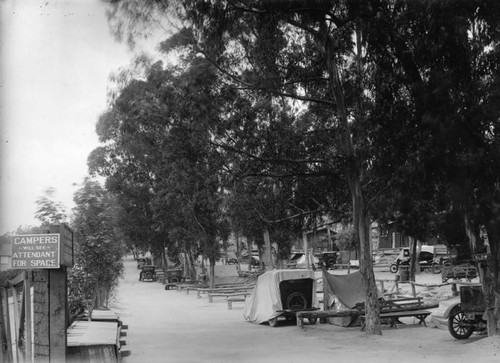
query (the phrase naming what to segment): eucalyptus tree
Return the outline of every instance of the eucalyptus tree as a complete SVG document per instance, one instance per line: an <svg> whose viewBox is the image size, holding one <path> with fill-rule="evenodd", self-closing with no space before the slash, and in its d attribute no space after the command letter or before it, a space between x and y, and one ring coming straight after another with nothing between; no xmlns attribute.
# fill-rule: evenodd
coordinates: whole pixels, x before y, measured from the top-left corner
<svg viewBox="0 0 500 363"><path fill-rule="evenodd" d="M70 273L69 285L70 305L74 315L85 310L91 311L95 308L101 308L106 307L112 292L122 274L123 268L122 258L124 253L124 246L117 231L116 217L118 208L111 194L107 191L97 182L86 178L81 189L76 192L74 198L76 206L74 210L74 220L71 226L74 232L75 264Z"/></svg>
<svg viewBox="0 0 500 363"><path fill-rule="evenodd" d="M44 195L38 198L36 202L38 208L34 216L42 223L42 226L46 227L51 224L59 224L67 220L67 218L65 209L62 203L54 201L56 191L54 188L50 187L44 191Z"/></svg>
<svg viewBox="0 0 500 363"><path fill-rule="evenodd" d="M378 102L372 114L379 124L393 122L394 109L398 111L400 123L405 127L403 134L388 127L379 128L373 134L374 140L388 137L380 132L388 132L413 146L399 149L378 148L378 166L406 176L403 180L390 179L391 187L387 189L404 195L406 200L420 201L416 205L428 205L430 214L457 213L461 216L471 251L476 253L485 251L479 233L482 226L487 232L491 254L486 262L479 264L487 305L489 334L499 334L498 323L500 319L500 241L498 237L499 223L497 209L500 192L498 184L500 178L498 133L500 109L498 101L499 78L500 3L492 1L440 1L404 2L372 2L370 7L358 9L368 45L376 67L374 92L385 95L376 101L385 101L385 105ZM394 155L403 155L402 162L382 164L384 160L394 161ZM402 154L398 150L405 150L406 155Z"/></svg>
<svg viewBox="0 0 500 363"><path fill-rule="evenodd" d="M360 242L361 264L367 299L367 333L380 333L376 290L371 263L368 227L370 214L383 215L379 208L391 207L388 215L399 216L402 226L416 236L428 233L429 218L424 216L454 207L462 210L472 242L481 223L488 225L492 252L490 267L494 290L498 292L498 246L495 207L498 194L496 164L498 149L496 86L498 59L498 4L493 1L448 2L444 1L298 1L283 0L239 1L233 0L209 2L185 0L177 2L180 18L187 25L171 38L170 48L186 47L201 54L217 68L227 84L254 94L265 95L275 104L284 98L295 101L294 105L308 109L310 131L330 135L329 147L319 143L323 159L333 162L331 170L342 170L335 175L344 179L351 194L354 225ZM169 2L159 0L147 7L146 17L127 6L130 2L121 2L122 10L132 10L127 19L151 24L151 11L167 12ZM422 221L410 224L415 210L411 205L421 205ZM309 167L326 164L309 160ZM453 203L442 202L449 196ZM249 155L254 158L264 150Z"/></svg>
<svg viewBox="0 0 500 363"><path fill-rule="evenodd" d="M316 118L309 119L306 128L318 134L322 131L333 135L328 146L321 150L323 158L321 162L308 158L306 165L311 169L320 164L330 161L342 166L342 175L351 193L354 225L360 241L361 268L366 288L367 333L381 333L378 315L378 298L372 266L369 236L369 213L364 204L362 179L366 168L366 133L353 133L363 129L352 126L365 121L368 107L359 107L369 102L360 85L363 76L364 62L360 36L355 41L356 27L356 17L350 14L345 4L326 1L219 1L211 3L192 1L182 1L181 19L187 21L187 27L180 30L172 42L172 48L187 48L202 55L216 67L228 85L236 89L246 88L256 94L266 95L274 106L284 98L295 107L309 106ZM115 5L130 14L131 9L126 2ZM142 17L132 8L132 16L128 18L136 21ZM160 1L148 8L164 9L164 3ZM125 28L117 26L118 31Z"/></svg>

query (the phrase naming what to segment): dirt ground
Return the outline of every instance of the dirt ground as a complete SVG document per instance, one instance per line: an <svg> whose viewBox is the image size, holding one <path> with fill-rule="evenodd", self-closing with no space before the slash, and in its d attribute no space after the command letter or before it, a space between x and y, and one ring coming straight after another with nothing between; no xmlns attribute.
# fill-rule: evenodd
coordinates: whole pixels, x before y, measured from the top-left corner
<svg viewBox="0 0 500 363"><path fill-rule="evenodd" d="M500 338L487 338L474 334L471 338L459 341L453 338L447 330L433 327L428 320L428 328L413 324L413 318L397 329L384 326L382 336L369 336L356 327L347 328L329 324L306 325L304 329L298 328L294 323L280 322L279 327L273 328L266 324L258 325L246 322L243 317L243 303L235 303L232 310L228 310L224 297L209 303L207 297L197 298L196 294L164 289L162 284L157 282L139 282L139 272L133 259L130 255L125 261L125 275L118 287L112 308L128 326L127 346L122 349L131 350L131 355L124 359L124 363L163 362L324 362L332 361L353 362L386 362L390 361L411 362L500 362ZM429 299L445 299L451 296L450 285L439 288L419 287L418 294ZM439 283L441 278L428 272L417 275L417 282L424 284ZM394 275L387 271L376 270L377 279L394 280ZM411 289L408 284L403 284L400 293L410 293ZM391 290L388 282L384 289Z"/></svg>

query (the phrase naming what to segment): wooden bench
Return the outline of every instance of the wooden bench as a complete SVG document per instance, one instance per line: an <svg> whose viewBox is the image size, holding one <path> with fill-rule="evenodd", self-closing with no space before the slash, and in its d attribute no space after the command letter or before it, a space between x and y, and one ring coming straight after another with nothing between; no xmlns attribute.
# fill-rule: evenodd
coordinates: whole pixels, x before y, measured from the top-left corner
<svg viewBox="0 0 500 363"><path fill-rule="evenodd" d="M418 319L418 324L423 324L426 328L425 318L431 314L431 312L426 310L410 310L406 311L395 311L380 313L380 319L388 319L390 327L394 327L398 328L397 324L400 323L399 319L403 317L414 317ZM361 330L365 330L365 315L360 315L361 323Z"/></svg>
<svg viewBox="0 0 500 363"><path fill-rule="evenodd" d="M203 285L192 283L185 283L181 284L177 284L176 288L178 292L179 291L183 291L183 290L187 293L185 294L189 294L189 292L193 290L197 290L203 287ZM206 288L206 285L205 286Z"/></svg>
<svg viewBox="0 0 500 363"><path fill-rule="evenodd" d="M250 292L253 290L253 286L241 286L239 287L235 287L213 288L201 288L197 289L197 294L198 298L201 298L201 294L205 293L210 295L211 294L221 293L222 294L233 293L237 293L244 292L242 293Z"/></svg>
<svg viewBox="0 0 500 363"><path fill-rule="evenodd" d="M246 298L246 296L251 294L251 291L247 291L245 292L229 292L223 293L225 292L220 292L208 293L209 303L212 303L214 297L227 297L225 298L234 297L242 297Z"/></svg>
<svg viewBox="0 0 500 363"><path fill-rule="evenodd" d="M417 297L415 298L408 298L384 299L380 301L380 312L382 313L394 311L398 311L405 310L403 311L414 310L421 310L423 306L422 297Z"/></svg>
<svg viewBox="0 0 500 363"><path fill-rule="evenodd" d="M244 302L246 301L246 297L244 296L230 296L232 297L228 297L227 300L228 310L232 310L232 304L235 302Z"/></svg>
<svg viewBox="0 0 500 363"><path fill-rule="evenodd" d="M357 310L347 310L343 311L329 310L315 310L313 311L298 311L296 314L297 326L302 328L304 325L304 320L306 317L309 321L309 324L314 325L318 319L323 319L335 317L358 316L362 313Z"/></svg>

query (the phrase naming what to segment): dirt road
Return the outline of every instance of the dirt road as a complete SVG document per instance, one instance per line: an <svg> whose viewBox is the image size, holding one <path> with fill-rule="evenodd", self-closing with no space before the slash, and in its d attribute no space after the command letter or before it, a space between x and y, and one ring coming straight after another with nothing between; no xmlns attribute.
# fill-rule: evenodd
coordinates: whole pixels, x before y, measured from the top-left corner
<svg viewBox="0 0 500 363"><path fill-rule="evenodd" d="M124 359L124 363L175 362L327 362L333 361L350 362L385 362L392 361L415 362L500 362L500 345L498 340L473 338L463 341L456 341L447 331L410 324L403 326L399 329L383 327L383 336L368 336L357 327L345 328L327 324L318 324L301 329L284 323L275 328L264 325L256 325L243 321L243 303L235 303L233 310L228 310L224 297L209 304L207 297L197 298L196 294L164 289L162 284L155 282L139 282L139 272L133 259L129 256L125 261L125 277L120 283L112 308L129 327L126 348L132 352L131 356Z"/></svg>

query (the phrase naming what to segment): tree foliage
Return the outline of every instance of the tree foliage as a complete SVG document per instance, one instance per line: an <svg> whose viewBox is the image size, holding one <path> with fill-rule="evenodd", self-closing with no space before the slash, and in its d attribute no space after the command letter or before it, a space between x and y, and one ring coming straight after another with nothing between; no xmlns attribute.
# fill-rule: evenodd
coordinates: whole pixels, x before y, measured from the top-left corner
<svg viewBox="0 0 500 363"><path fill-rule="evenodd" d="M259 219L270 225L301 214L302 229L319 214L350 211L361 251L361 269L367 289L367 333L379 333L376 292L371 262L368 225L371 215L382 222L395 221L399 229L416 238L424 239L432 233L437 233L446 215L457 213L463 221L467 241L474 251L480 249L479 229L484 225L488 233L491 255L484 278L489 310L499 306L500 276L500 237L498 171L498 116L499 4L494 1L347 1L204 1L187 0L176 2L177 14L184 27L160 45L165 52L174 50L183 56L197 54L200 63L214 65L209 74L224 96L245 95L222 104L219 99L203 99L212 103L194 107L207 115L218 115L210 124L199 122L204 127L210 126L219 139L214 139L227 159L226 167L231 169L230 207L237 224L249 233L259 234ZM141 19L122 2L117 5L125 19ZM490 333L498 334L497 323L500 316L490 313ZM171 2L155 1L154 11L167 11Z"/></svg>
<svg viewBox="0 0 500 363"><path fill-rule="evenodd" d="M54 199L56 190L50 187L44 191L44 195L37 199L36 203L38 207L35 216L45 227L51 224L59 224L65 222L67 218L65 209L61 202L56 202Z"/></svg>
<svg viewBox="0 0 500 363"><path fill-rule="evenodd" d="M73 228L74 236L75 263L69 274L70 315L74 318L86 310L91 312L95 308L102 308L106 307L112 292L122 274L123 268L122 258L124 254L124 246L121 241L120 235L116 229L116 217L118 208L110 194L95 181L86 178L81 189L76 192L74 198L75 203Z"/></svg>

